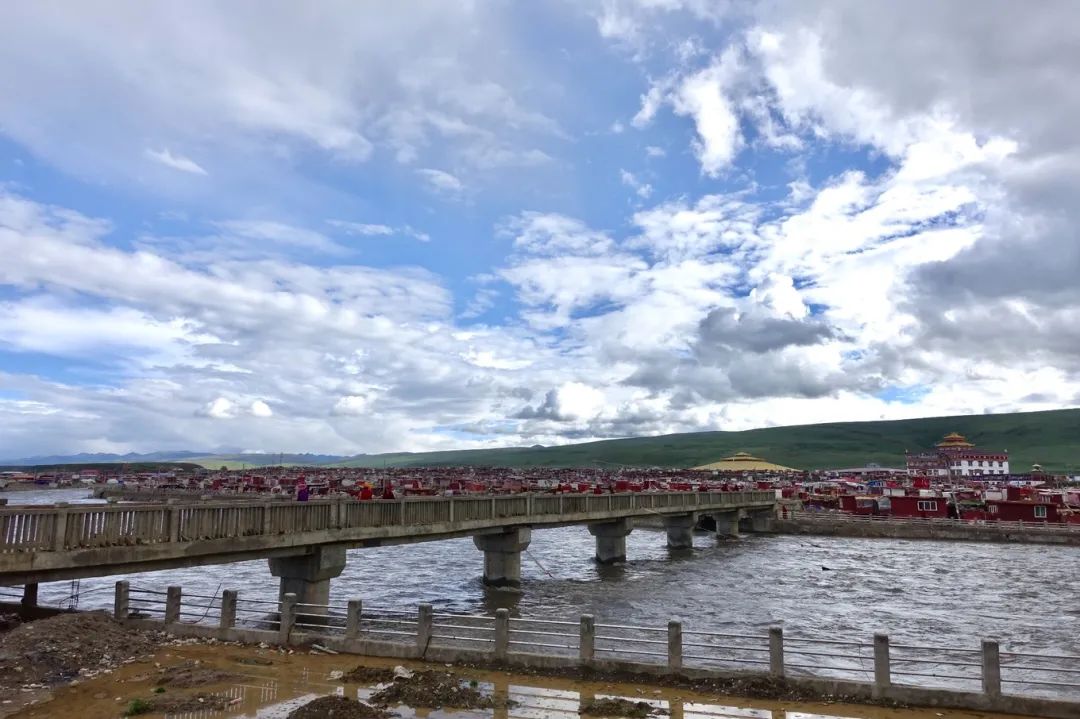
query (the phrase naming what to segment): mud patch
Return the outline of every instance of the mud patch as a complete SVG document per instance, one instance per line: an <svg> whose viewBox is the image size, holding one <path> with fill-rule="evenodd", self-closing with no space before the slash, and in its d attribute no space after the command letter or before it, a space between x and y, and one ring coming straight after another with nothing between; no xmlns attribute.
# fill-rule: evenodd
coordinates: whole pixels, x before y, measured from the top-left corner
<svg viewBox="0 0 1080 719"><path fill-rule="evenodd" d="M616 699L607 698L588 701L581 705L580 714L599 717L617 717L631 719L645 719L653 715L667 714L664 710L655 707L646 702L640 701L636 702L624 699Z"/></svg>
<svg viewBox="0 0 1080 719"><path fill-rule="evenodd" d="M401 705L437 709L445 707L460 709L492 709L498 707L514 706L514 702L499 699L483 694L478 688L464 684L460 678L450 673L437 671L418 671L405 676L398 675L391 684L373 693L371 697L372 703L381 706L394 706Z"/></svg>
<svg viewBox="0 0 1080 719"><path fill-rule="evenodd" d="M157 697L148 700L136 699L129 703L123 716L134 716L159 713L170 714L203 711L222 711L238 700L222 695L200 693L195 695L169 698Z"/></svg>
<svg viewBox="0 0 1080 719"><path fill-rule="evenodd" d="M110 670L128 661L154 653L162 635L125 628L103 612L63 614L22 624L0 635L0 695L14 694L18 687L30 685L52 685L81 676L92 676L102 671Z"/></svg>
<svg viewBox="0 0 1080 719"><path fill-rule="evenodd" d="M238 679L239 675L205 666L200 661L190 661L182 664L162 669L160 674L155 682L156 686L178 688L188 688L224 682Z"/></svg>
<svg viewBox="0 0 1080 719"><path fill-rule="evenodd" d="M384 719L391 716L388 712L362 703L356 700L339 696L326 696L312 701L294 710L287 715L286 719Z"/></svg>
<svg viewBox="0 0 1080 719"><path fill-rule="evenodd" d="M382 668L360 665L343 674L339 680L346 683L369 684L377 684L391 682L395 680L395 674L393 670L388 668Z"/></svg>

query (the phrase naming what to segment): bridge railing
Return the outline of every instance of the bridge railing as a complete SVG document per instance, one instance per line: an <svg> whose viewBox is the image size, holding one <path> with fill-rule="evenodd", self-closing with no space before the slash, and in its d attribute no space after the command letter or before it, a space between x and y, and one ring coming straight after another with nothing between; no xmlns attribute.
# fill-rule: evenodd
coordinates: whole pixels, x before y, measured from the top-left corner
<svg viewBox="0 0 1080 719"><path fill-rule="evenodd" d="M236 501L163 504L68 505L41 507L7 507L0 510L0 552L42 551L226 539L393 526L418 526L504 520L510 518L533 519L621 512L627 513L681 510L712 510L756 504L771 504L775 498L774 492L759 492L693 492L601 494L531 494L417 498L363 501L321 500L288 503L282 502L241 503Z"/></svg>

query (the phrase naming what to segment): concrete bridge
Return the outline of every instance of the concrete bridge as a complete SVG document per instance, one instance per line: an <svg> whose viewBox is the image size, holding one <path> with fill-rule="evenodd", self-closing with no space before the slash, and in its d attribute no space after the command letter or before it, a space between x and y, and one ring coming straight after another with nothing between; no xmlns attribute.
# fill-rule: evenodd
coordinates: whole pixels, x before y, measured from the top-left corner
<svg viewBox="0 0 1080 719"><path fill-rule="evenodd" d="M603 563L625 561L626 539L637 516L663 520L669 548L692 547L692 531L702 515L715 520L718 535L737 534L740 520L764 530L775 511L775 492L701 492L596 494L526 494L364 501L327 500L304 502L235 501L138 504L27 506L0 507L0 585L24 585L24 604L36 604L36 583L268 558L271 573L280 579L281 594L294 593L302 604L327 604L330 580L344 571L347 548L382 546L472 536L476 547L485 553L484 580L488 585L514 587L520 584L521 552L529 546L532 529L584 524L596 540L596 561Z"/></svg>

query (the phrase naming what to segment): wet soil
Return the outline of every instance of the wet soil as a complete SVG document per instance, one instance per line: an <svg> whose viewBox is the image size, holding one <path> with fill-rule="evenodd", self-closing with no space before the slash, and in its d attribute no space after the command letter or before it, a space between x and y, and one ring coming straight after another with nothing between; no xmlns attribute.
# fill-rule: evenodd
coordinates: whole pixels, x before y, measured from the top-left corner
<svg viewBox="0 0 1080 719"><path fill-rule="evenodd" d="M89 678L140 658L152 655L158 648L165 635L124 628L104 612L59 614L49 618L23 623L0 635L0 696L10 696L24 691L41 690L79 678Z"/></svg>
<svg viewBox="0 0 1080 719"><path fill-rule="evenodd" d="M336 696L326 696L312 701L292 711L287 715L286 719L385 719L391 716L388 712L346 697Z"/></svg>
<svg viewBox="0 0 1080 719"><path fill-rule="evenodd" d="M600 717L617 717L629 719L645 719L649 716L668 713L644 701L634 701L618 698L620 699L596 699L582 703L580 709L581 715Z"/></svg>
<svg viewBox="0 0 1080 719"><path fill-rule="evenodd" d="M464 709L489 709L513 705L509 700L496 698L480 691L477 687L467 685L461 676L450 672L426 670L412 672L405 676L397 676L392 683L375 691L371 696L372 703L384 707L404 706L438 709L445 707Z"/></svg>
<svg viewBox="0 0 1080 719"><path fill-rule="evenodd" d="M160 674L155 683L158 687L188 688L220 683L241 678L240 675L209 667L198 661L191 661L183 664L162 669Z"/></svg>
<svg viewBox="0 0 1080 719"><path fill-rule="evenodd" d="M169 714L200 711L222 711L235 702L231 697L208 693L199 693L194 695L179 697L156 697L149 699L138 698L129 702L123 716L137 716L147 714Z"/></svg>
<svg viewBox="0 0 1080 719"><path fill-rule="evenodd" d="M393 682L395 675L393 669L389 668L373 667L365 665L360 665L344 673L340 679L343 683L376 684L388 682Z"/></svg>

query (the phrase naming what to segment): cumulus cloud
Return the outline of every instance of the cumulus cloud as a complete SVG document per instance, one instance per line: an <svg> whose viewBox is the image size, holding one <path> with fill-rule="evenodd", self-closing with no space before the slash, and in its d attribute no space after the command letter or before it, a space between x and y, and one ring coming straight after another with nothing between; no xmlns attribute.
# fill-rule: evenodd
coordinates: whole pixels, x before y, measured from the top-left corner
<svg viewBox="0 0 1080 719"><path fill-rule="evenodd" d="M719 24L720 4L685 0L625 0L544 11L590 14L627 83L602 97L580 67L589 49L571 44L537 73L509 43L510 9L439 2L364 22L371 10L332 3L299 14L201 5L199 14L146 9L123 17L44 3L20 6L10 33L0 28L0 78L10 100L0 108L4 136L61 171L176 199L211 192L229 209L206 213L206 203L169 201L168 228L133 228L132 215L48 205L45 192L12 185L0 188L0 340L9 355L59 357L85 374L64 374L12 363L0 371L1 452L216 447L227 419L231 443L269 450L369 451L519 444L797 422L1048 408L1080 399L1078 190L1075 12L1069 3L1049 2L1035 14L1008 2L991 2L977 18L959 3L770 2L745 7ZM63 51L65 74L23 61L31 53ZM591 132L636 111L623 133ZM77 110L85 120L77 136L58 122ZM178 149L204 160L213 173L198 175ZM616 176L635 196L628 211L624 190L606 199ZM510 169L514 181L484 185L484 176ZM191 37L210 43L211 52L190 55ZM926 388L912 400L897 399L895 388ZM432 209L432 195L468 200ZM664 201L652 201L650 183L664 188ZM631 172L644 147L647 168ZM132 82L125 68L147 68Z"/></svg>

